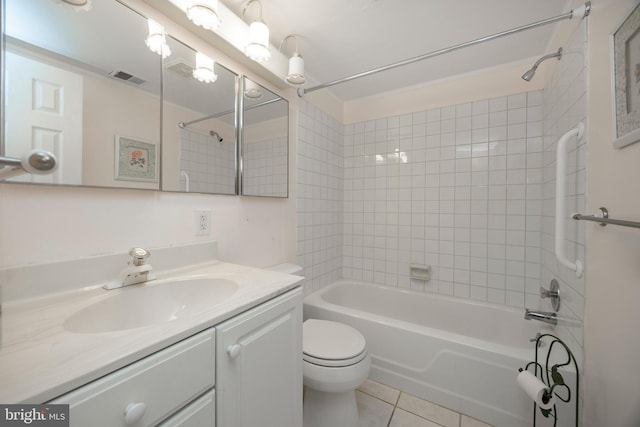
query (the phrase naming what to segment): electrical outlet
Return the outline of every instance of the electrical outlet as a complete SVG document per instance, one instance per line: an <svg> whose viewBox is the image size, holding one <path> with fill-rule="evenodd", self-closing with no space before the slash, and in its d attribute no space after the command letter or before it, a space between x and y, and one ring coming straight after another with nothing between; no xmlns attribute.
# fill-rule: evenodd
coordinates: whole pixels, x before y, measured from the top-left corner
<svg viewBox="0 0 640 427"><path fill-rule="evenodd" d="M211 217L211 210L207 209L197 209L195 212L195 235L210 235Z"/></svg>

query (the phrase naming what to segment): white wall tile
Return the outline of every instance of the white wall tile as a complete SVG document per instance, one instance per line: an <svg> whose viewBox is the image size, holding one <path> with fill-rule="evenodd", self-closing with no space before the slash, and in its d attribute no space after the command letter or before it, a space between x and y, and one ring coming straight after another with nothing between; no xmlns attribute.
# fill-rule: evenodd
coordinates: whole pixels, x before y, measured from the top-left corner
<svg viewBox="0 0 640 427"><path fill-rule="evenodd" d="M380 149L396 146L367 135L368 122L352 125L345 146L353 140L376 146L348 152L355 159L344 162L345 191L343 199L361 198L369 215L357 216L358 206L344 202L344 240L364 245L364 250L345 253L345 276L353 278L371 277L376 282L477 300L519 306L524 305L525 278L535 277L540 259L527 260L527 224L534 230L540 227L541 204L534 202L540 199L541 163L527 156L542 151L542 137L527 139L528 127L538 125L542 119L542 91L536 91L530 95L525 93L404 115L398 118L400 148L408 164L396 156L398 169L386 169L392 162L390 157L379 156L374 171L360 166L369 164ZM433 282L425 286L407 280L406 271L410 262L429 262L433 269ZM374 224L399 224L391 229L367 225ZM378 252L367 252L367 245L380 246ZM527 210L529 194L534 201L531 209ZM376 120L377 127L384 126L385 120ZM397 203L389 205L390 195ZM380 274L367 274L369 270Z"/></svg>

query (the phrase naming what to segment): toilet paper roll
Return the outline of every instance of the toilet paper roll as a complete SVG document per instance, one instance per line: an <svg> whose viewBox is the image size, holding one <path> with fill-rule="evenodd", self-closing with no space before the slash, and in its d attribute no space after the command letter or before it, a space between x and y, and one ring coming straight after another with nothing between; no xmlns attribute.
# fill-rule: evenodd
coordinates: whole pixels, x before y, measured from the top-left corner
<svg viewBox="0 0 640 427"><path fill-rule="evenodd" d="M535 403L542 409L551 409L555 403L555 399L553 395L547 396L546 393L550 390L547 386L535 376L526 370L523 370L518 374L517 379L518 384Z"/></svg>

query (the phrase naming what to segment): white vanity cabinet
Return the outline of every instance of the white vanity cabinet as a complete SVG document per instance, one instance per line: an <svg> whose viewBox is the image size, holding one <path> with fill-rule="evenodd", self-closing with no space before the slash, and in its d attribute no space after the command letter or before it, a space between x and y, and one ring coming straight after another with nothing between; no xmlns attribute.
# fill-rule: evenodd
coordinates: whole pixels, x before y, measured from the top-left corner
<svg viewBox="0 0 640 427"><path fill-rule="evenodd" d="M209 329L182 341L55 399L52 403L70 404L70 427L79 427L154 426L171 414L186 406L197 397L214 386L215 330ZM214 418L205 426L214 426Z"/></svg>
<svg viewBox="0 0 640 427"><path fill-rule="evenodd" d="M298 288L216 326L216 376L217 380L216 391L216 418L218 427L302 427L302 289Z"/></svg>
<svg viewBox="0 0 640 427"><path fill-rule="evenodd" d="M204 331L177 343L57 398L49 403L70 404L70 427L124 427L128 426L199 427L302 427L302 289L296 288Z"/></svg>

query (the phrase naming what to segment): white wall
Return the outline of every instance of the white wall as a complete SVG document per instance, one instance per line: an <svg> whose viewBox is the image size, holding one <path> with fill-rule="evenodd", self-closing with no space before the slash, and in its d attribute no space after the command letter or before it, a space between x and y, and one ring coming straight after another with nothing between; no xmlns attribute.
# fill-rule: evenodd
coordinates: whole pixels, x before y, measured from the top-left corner
<svg viewBox="0 0 640 427"><path fill-rule="evenodd" d="M0 267L15 266L61 260L69 260L93 255L126 252L132 246L155 247L213 239L218 240L221 259L257 266L265 266L295 259L295 217L290 199L258 199L194 194L164 193L145 190L131 190L54 187L2 184L0 188ZM212 231L210 237L195 237L194 210L203 208L212 210Z"/></svg>
<svg viewBox="0 0 640 427"><path fill-rule="evenodd" d="M603 228L595 224L586 225L587 250L586 265L587 271L585 315L585 427L613 426L630 427L640 425L640 383L637 364L640 359L640 312L638 305L640 298L640 235L638 230L609 226ZM610 56L610 36L638 2L631 0L595 0L588 26L588 120L587 209L589 213L601 206L607 207L613 218L640 220L640 202L637 186L640 181L640 143L620 150L612 148L612 106Z"/></svg>
<svg viewBox="0 0 640 427"><path fill-rule="evenodd" d="M128 84L86 72L83 76L84 80L83 115L83 185L110 186L128 188L158 189L158 183L149 183L118 180L114 179L115 144L114 139L115 135L123 136L142 141L159 144L160 140L160 124L159 120L160 104L159 97Z"/></svg>

